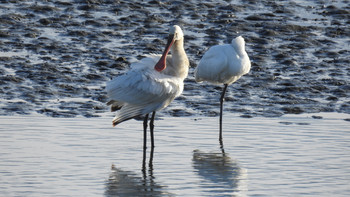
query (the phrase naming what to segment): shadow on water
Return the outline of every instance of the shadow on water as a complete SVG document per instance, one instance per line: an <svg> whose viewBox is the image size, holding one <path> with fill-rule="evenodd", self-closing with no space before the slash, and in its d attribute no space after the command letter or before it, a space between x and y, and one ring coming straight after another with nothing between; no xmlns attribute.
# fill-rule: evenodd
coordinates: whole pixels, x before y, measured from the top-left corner
<svg viewBox="0 0 350 197"><path fill-rule="evenodd" d="M146 149L144 149L143 161L142 168L142 175L137 175L136 173L129 171L125 171L118 168L112 165L110 174L108 179L106 182L105 196L127 196L125 197L134 196L175 196L165 191L166 186L163 186L155 182L155 178L153 174L153 153L155 149L151 148L149 161L148 166L148 171L146 165Z"/></svg>
<svg viewBox="0 0 350 197"><path fill-rule="evenodd" d="M193 158L192 163L196 173L201 177L202 181L200 185L204 190L206 192L210 194L219 194L225 196L244 196L247 190L246 179L246 170L241 168L236 161L232 160L225 152L222 143L220 143L221 147L221 153L206 153L201 151L197 149L193 151Z"/></svg>

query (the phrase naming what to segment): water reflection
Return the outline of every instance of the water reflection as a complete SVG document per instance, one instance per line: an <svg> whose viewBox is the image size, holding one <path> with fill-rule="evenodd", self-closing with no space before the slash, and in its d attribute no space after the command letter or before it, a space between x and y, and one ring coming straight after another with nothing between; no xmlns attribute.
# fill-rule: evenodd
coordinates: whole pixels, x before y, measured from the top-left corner
<svg viewBox="0 0 350 197"><path fill-rule="evenodd" d="M206 192L217 195L240 196L244 196L247 190L246 181L246 171L239 166L237 162L233 160L227 155L222 146L221 153L206 153L199 150L194 150L192 163L196 173L201 177L202 181L200 185L204 190Z"/></svg>
<svg viewBox="0 0 350 197"><path fill-rule="evenodd" d="M106 186L105 196L128 196L126 197L133 196L174 196L169 193L165 191L165 187L155 182L153 174L146 175L148 173L143 173L142 177L137 175L137 174L129 171L125 171L118 168L112 165L110 175L107 181Z"/></svg>
<svg viewBox="0 0 350 197"><path fill-rule="evenodd" d="M146 157L147 151L145 150L147 150L145 146L143 149L143 156L142 167L142 171L145 175L147 169L146 164L147 155ZM149 165L149 170L147 170L151 173L149 174L153 174L153 161L154 147L151 147L150 154L149 163L148 167Z"/></svg>

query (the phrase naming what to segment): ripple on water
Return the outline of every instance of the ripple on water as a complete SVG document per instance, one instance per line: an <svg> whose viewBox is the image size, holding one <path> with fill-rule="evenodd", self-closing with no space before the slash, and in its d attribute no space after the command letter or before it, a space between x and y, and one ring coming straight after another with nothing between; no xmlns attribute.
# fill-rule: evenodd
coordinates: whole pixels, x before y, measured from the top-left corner
<svg viewBox="0 0 350 197"><path fill-rule="evenodd" d="M111 126L111 117L89 118L53 118L42 116L0 116L0 174L2 178L0 184L3 195L19 195L28 194L36 196L45 195L103 195L110 196L117 194L155 196L182 196L186 195L197 196L229 195L244 196L262 195L267 196L281 195L292 196L308 195L313 196L348 196L350 192L348 188L350 156L350 139L348 133L349 115L334 113L290 115L277 118L242 118L228 114L224 115L223 150L218 141L218 117L165 117L155 121L155 147L152 160L151 149L147 149L145 171L142 171L142 122L133 120L124 123L115 128Z"/></svg>

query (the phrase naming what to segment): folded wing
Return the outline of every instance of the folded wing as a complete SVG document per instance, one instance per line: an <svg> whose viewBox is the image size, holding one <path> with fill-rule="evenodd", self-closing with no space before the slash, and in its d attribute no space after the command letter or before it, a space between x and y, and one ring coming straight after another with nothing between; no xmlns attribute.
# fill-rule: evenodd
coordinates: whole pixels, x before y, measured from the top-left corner
<svg viewBox="0 0 350 197"><path fill-rule="evenodd" d="M112 109L120 109L113 121L114 125L129 119L155 111L163 108L170 104L170 103L176 96L180 95L183 89L183 82L175 77L165 76L156 71L152 68L145 66L140 66L138 67L134 67L128 72L108 82L106 87L107 95L113 100L108 103L112 105Z"/></svg>

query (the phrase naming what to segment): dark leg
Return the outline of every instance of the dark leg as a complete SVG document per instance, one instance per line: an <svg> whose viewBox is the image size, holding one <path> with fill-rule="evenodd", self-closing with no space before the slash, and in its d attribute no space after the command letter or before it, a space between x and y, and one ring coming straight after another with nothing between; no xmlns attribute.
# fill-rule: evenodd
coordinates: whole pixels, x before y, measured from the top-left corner
<svg viewBox="0 0 350 197"><path fill-rule="evenodd" d="M153 170L153 160L154 148L152 147L150 151L149 166L148 173L149 181L148 185L150 190L147 191L153 191L155 185L154 181Z"/></svg>
<svg viewBox="0 0 350 197"><path fill-rule="evenodd" d="M150 155L149 164L149 170L151 175L154 175L152 174L153 168L153 159L154 151L154 147L151 147Z"/></svg>
<svg viewBox="0 0 350 197"><path fill-rule="evenodd" d="M147 132L148 118L149 115L147 114L144 118L143 126L144 128L144 141L143 148L145 149L148 147L146 146L147 140Z"/></svg>
<svg viewBox="0 0 350 197"><path fill-rule="evenodd" d="M146 169L146 149L144 146L143 150L143 154L142 167L142 172L145 173Z"/></svg>
<svg viewBox="0 0 350 197"><path fill-rule="evenodd" d="M219 128L219 141L222 142L222 121L223 109L223 105L225 93L227 88L228 84L224 84L224 88L221 95L220 100L220 113L219 126L220 130Z"/></svg>
<svg viewBox="0 0 350 197"><path fill-rule="evenodd" d="M219 139L220 144L220 148L223 155L224 157L225 152L224 148L223 141L222 139Z"/></svg>
<svg viewBox="0 0 350 197"><path fill-rule="evenodd" d="M147 114L144 118L143 126L144 128L144 135L143 150L143 157L142 170L145 174L146 166L146 151L147 145L146 147L147 141L147 131L148 117L149 115Z"/></svg>
<svg viewBox="0 0 350 197"><path fill-rule="evenodd" d="M155 114L156 112L154 111L151 118L150 123L150 129L151 143L151 148L154 148L154 131L153 133L154 129L154 122Z"/></svg>

